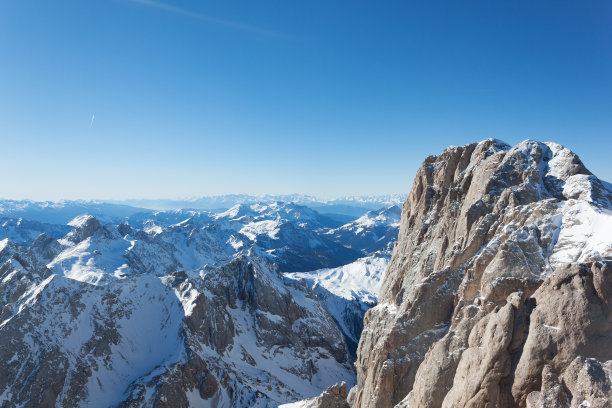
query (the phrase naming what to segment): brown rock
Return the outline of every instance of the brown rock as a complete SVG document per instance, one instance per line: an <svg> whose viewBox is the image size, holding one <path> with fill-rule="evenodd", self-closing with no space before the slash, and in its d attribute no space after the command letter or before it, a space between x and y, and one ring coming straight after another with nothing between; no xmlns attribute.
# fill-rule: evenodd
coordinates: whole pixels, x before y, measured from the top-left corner
<svg viewBox="0 0 612 408"><path fill-rule="evenodd" d="M542 372L542 383L541 390L531 392L526 399L526 408L563 408L567 407L576 408L580 407L601 408L611 407L612 395L612 361L608 361L602 365L599 361L579 356L567 367L561 376L556 376L550 365L546 365Z"/></svg>
<svg viewBox="0 0 612 408"><path fill-rule="evenodd" d="M571 399L572 393L563 394L566 384L553 373L564 373L578 354L604 361L612 359L611 296L612 292L610 252L589 254L587 261L565 264L559 258L551 259L558 237L561 209L580 200L593 208L609 208L612 195L584 166L576 155L558 145L527 141L513 148L491 139L480 143L446 149L439 157L428 157L417 173L411 193L404 204L398 241L382 284L379 305L367 312L357 354L358 381L347 398L353 407L523 407L543 396L530 393L557 393L559 404ZM547 382L542 392L543 375ZM566 189L568 183L579 187Z"/></svg>
<svg viewBox="0 0 612 408"><path fill-rule="evenodd" d="M347 394L347 385L343 381L340 385L336 384L327 388L320 396L302 401L301 408L348 408L350 407L346 400Z"/></svg>

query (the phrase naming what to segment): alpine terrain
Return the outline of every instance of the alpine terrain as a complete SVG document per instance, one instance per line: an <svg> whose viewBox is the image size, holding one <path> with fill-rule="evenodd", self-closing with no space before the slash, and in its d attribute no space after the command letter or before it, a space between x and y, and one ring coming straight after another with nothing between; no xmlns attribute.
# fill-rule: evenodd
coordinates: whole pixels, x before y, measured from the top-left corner
<svg viewBox="0 0 612 408"><path fill-rule="evenodd" d="M321 212L294 202L243 202L221 210L182 209L155 211L109 203L91 203L91 209L66 220L66 215L88 207L88 203L42 203L2 202L0 246L0 399L2 407L71 407L76 406L151 407L351 407L355 408L460 407L610 407L612 396L612 187L591 174L575 154L558 144L526 141L513 147L492 138L482 142L446 149L441 155L425 158L402 209L393 204L355 215Z"/></svg>
<svg viewBox="0 0 612 408"><path fill-rule="evenodd" d="M399 238L381 284L379 305L367 311L357 353L357 385L348 391L345 384L333 386L316 398L295 403L287 407L548 407L610 407L612 403L612 192L609 185L591 174L575 154L558 144L526 141L512 147L491 138L480 143L446 149L441 155L428 157L418 171L411 192L402 209Z"/></svg>
<svg viewBox="0 0 612 408"><path fill-rule="evenodd" d="M193 407L274 407L281 403L315 396L338 379L355 384L354 357L365 311L376 304L377 289L399 227L399 208L393 206L368 213L346 224L294 203L239 204L222 211L176 210L157 212L112 204L79 202L43 203L4 201L0 229L0 394L1 407L148 406ZM332 271L351 270L355 281L365 272L370 276L353 292L352 282ZM307 277L320 274L321 287ZM62 224L67 216L85 212ZM313 272L327 267L328 274Z"/></svg>

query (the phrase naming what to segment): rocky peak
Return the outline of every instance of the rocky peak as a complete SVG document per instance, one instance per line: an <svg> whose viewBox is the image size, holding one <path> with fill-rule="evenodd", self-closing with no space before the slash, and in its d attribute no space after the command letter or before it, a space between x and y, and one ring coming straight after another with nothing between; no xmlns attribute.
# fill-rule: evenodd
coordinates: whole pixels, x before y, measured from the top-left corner
<svg viewBox="0 0 612 408"><path fill-rule="evenodd" d="M84 215L76 217L67 224L73 227L75 229L66 235L65 239L73 243L78 243L88 238L95 236L99 237L104 236L104 229L98 220L93 215Z"/></svg>
<svg viewBox="0 0 612 408"><path fill-rule="evenodd" d="M46 264L52 260L56 256L60 253L63 248L61 244L55 239L51 237L45 233L42 233L36 238L29 248L32 253L37 257L39 261Z"/></svg>
<svg viewBox="0 0 612 408"><path fill-rule="evenodd" d="M29 250L6 239L0 241L0 325L13 316L23 301L25 296L32 287L48 277L51 273L41 261Z"/></svg>
<svg viewBox="0 0 612 408"><path fill-rule="evenodd" d="M586 296L583 308L595 308L594 298L580 292L562 291L560 300L545 283L572 264L584 265L576 270L591 270L591 264L612 257L612 238L602 230L603 225L612 226L611 193L599 179L591 174L575 154L557 144L525 141L512 148L499 140L489 139L482 142L444 150L441 155L428 157L418 171L411 192L403 206L399 238L381 287L379 305L367 312L357 355L358 385L350 391L349 401L353 407L437 407L486 406L485 401L494 406L525 406L527 394L540 388L544 362L559 361L553 368L561 373L578 353L603 347L594 340L607 342L607 350L612 350L610 335L602 335L610 320L610 314L589 315L585 321L602 329L585 336L585 325L575 322L558 329L571 339L582 339L586 348L570 347L566 357L554 360L561 352L560 346L579 342L561 340L563 336L554 338L546 351L534 345L550 344L537 339L543 334L540 327L533 327L533 315L566 304L574 297ZM609 274L607 266L595 274L607 282ZM611 353L599 353L586 358L612 359ZM535 351L526 358L531 346Z"/></svg>
<svg viewBox="0 0 612 408"><path fill-rule="evenodd" d="M0 266L8 262L17 262L19 269L30 272L37 272L46 269L43 263L39 262L32 252L26 248L16 244L8 239L0 240Z"/></svg>

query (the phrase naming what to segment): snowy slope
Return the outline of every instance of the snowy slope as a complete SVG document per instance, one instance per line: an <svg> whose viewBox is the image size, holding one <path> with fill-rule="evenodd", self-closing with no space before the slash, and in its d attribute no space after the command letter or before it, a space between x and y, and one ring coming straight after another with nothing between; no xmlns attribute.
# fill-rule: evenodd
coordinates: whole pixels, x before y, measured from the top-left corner
<svg viewBox="0 0 612 408"><path fill-rule="evenodd" d="M399 230L401 211L400 207L394 205L383 209L369 211L359 218L338 228L330 230L327 234L335 241L344 243L344 245L361 250L364 254L368 254L388 248L390 243L395 242Z"/></svg>
<svg viewBox="0 0 612 408"><path fill-rule="evenodd" d="M376 305L380 284L385 270L390 260L391 252L380 252L370 256L361 258L349 264L336 268L324 269L307 272L285 273L286 278L298 280L304 280L313 290L322 304L334 319L345 336L351 352L355 353L356 349L363 326L363 318L366 311Z"/></svg>

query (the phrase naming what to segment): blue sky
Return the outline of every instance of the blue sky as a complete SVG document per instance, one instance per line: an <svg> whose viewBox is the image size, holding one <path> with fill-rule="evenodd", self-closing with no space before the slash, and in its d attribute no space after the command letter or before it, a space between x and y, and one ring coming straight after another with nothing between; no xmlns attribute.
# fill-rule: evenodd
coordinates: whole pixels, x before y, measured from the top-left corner
<svg viewBox="0 0 612 408"><path fill-rule="evenodd" d="M308 193L323 196L407 192L422 159L447 147L495 137L512 144L528 138L558 142L574 150L595 174L612 182L612 166L608 157L612 150L612 1L539 1L383 2L361 1L234 1L140 0L0 0L0 146L2 150L0 196L7 198L58 199L185 197L229 193Z"/></svg>

